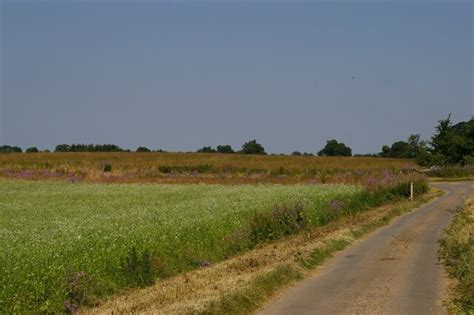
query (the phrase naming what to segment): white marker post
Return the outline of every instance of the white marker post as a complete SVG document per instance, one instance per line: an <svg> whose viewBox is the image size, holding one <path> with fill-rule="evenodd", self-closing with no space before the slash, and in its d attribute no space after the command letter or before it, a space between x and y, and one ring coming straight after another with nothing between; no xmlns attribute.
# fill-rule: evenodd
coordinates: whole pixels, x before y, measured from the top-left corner
<svg viewBox="0 0 474 315"><path fill-rule="evenodd" d="M410 201L412 201L414 197L414 191L413 182L410 182Z"/></svg>

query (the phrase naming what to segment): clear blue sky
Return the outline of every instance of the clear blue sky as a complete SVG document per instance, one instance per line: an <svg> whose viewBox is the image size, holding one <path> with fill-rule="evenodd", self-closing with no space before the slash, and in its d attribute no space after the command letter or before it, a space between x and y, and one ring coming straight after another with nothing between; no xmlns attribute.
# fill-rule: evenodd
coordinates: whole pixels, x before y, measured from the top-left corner
<svg viewBox="0 0 474 315"><path fill-rule="evenodd" d="M330 139L335 138L351 146L356 153L378 152L382 145L405 139L412 133L421 133L424 138L431 136L436 122L452 112L455 121L468 119L474 114L473 77L473 1L418 1L384 2L350 1L330 2L257 1L168 2L148 1L1 1L1 128L0 143L53 149L58 143L113 143L133 149L140 145L174 151L195 150L205 145L230 144L237 149L244 141L256 138L270 152L317 151Z"/></svg>

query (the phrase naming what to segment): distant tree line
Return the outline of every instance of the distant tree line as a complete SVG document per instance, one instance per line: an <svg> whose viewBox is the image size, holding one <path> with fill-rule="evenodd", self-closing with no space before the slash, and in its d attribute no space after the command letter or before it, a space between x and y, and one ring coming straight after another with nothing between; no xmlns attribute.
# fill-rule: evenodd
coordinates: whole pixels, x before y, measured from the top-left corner
<svg viewBox="0 0 474 315"><path fill-rule="evenodd" d="M455 164L468 165L474 165L474 118L454 124L451 120L451 113L447 118L440 120L435 128L435 133L430 140L422 140L419 134L410 135L407 141L397 141L390 145L384 145L378 154L359 154L355 156L416 159L418 164L426 166L433 165L451 165ZM243 144L240 150L236 151L229 145L219 145L215 148L209 146L205 146L196 151L200 153L221 153L230 154L234 153L247 154L267 154L263 146L254 139ZM131 152L113 144L61 144L56 146L55 152ZM316 154L320 156L352 156L352 149L345 144L333 139L327 141L325 146ZM0 153L22 153L22 148L3 144L0 148ZM160 149L153 151L146 147L140 145L135 152L166 152ZM294 151L290 155L299 156L312 156L312 153ZM29 153L41 152L35 147L30 147L24 152ZM46 150L42 152L50 152Z"/></svg>
<svg viewBox="0 0 474 315"><path fill-rule="evenodd" d="M3 145L1 146L0 147L0 153L22 153L22 149L20 147L7 145Z"/></svg>
<svg viewBox="0 0 474 315"><path fill-rule="evenodd" d="M462 121L456 124L451 121L451 113L447 118L440 120L435 128L435 132L430 140L420 140L420 134L412 135L405 141L397 141L390 146L384 145L378 156L382 157L399 158L409 158L416 159L418 164L423 166L438 165L449 165L462 164L460 165L474 164L474 117L467 121Z"/></svg>
<svg viewBox="0 0 474 315"><path fill-rule="evenodd" d="M232 145L218 145L215 149L210 146L205 146L198 150L197 149L197 153L225 153L230 154L234 153L249 154L267 154L265 151L264 147L254 139L243 144L241 150L236 152L236 150L235 152L231 146Z"/></svg>
<svg viewBox="0 0 474 315"><path fill-rule="evenodd" d="M113 144L96 144L98 145L90 144L73 144L71 145L65 144L56 145L55 152L122 152L126 150L124 150L118 146Z"/></svg>

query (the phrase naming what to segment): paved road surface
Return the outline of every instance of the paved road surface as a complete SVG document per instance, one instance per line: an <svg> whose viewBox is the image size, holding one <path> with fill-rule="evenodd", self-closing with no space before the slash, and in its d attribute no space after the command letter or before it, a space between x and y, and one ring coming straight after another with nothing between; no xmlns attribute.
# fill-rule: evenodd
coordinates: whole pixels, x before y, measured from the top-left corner
<svg viewBox="0 0 474 315"><path fill-rule="evenodd" d="M279 298L268 305L260 314L412 314L445 314L442 301L446 286L443 267L439 262L437 252L439 239L443 230L449 223L453 216L449 210L460 206L465 198L474 191L474 183L470 183L456 183L436 184L435 186L446 191L446 194L413 212L396 219L390 225L370 234L354 245L340 252L314 277L304 280L282 294Z"/></svg>

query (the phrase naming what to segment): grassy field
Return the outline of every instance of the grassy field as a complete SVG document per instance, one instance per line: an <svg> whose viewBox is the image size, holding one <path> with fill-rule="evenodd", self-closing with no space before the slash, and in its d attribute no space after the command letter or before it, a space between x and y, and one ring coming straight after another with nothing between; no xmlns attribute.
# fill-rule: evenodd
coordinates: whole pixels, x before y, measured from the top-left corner
<svg viewBox="0 0 474 315"><path fill-rule="evenodd" d="M342 183L351 184L364 182L369 177L379 176L386 170L393 172L409 172L416 167L414 160L398 159L387 159L363 157L327 157L224 154L170 153L45 153L23 154L0 154L0 177L30 179L40 179L99 182L133 183L144 182L186 184L195 183L233 184L258 183L279 183L283 184L306 183Z"/></svg>
<svg viewBox="0 0 474 315"><path fill-rule="evenodd" d="M243 246L247 239L229 239L233 232L246 225L254 214L269 211L277 205L293 205L300 202L308 211L311 223L323 220L325 208L331 200L348 200L360 192L360 188L352 186L281 186L267 185L249 186L169 185L165 186L149 185L101 185L14 181L0 180L0 245L2 249L0 256L1 290L0 299L3 310L61 311L68 296L68 285L84 273L92 282L90 288L80 288L88 291L87 298L103 295L123 287L138 285L155 279L145 279L148 275L125 269L147 267L143 254L148 251L157 277L164 277L201 265L221 260L234 253L234 245ZM137 252L136 266L124 266L127 259L135 259L132 248ZM71 295L71 300L79 298Z"/></svg>
<svg viewBox="0 0 474 315"><path fill-rule="evenodd" d="M326 224L338 216L349 214L396 199L407 194L407 184L397 182L382 191L370 192L361 186L343 185L198 185L94 184L39 181L0 180L0 274L0 311L9 313L13 311L56 312L75 309L78 305L93 304L97 299L124 288L151 284L158 278L163 278L194 268L203 267L254 247L259 244L312 227ZM415 192L423 192L426 187L421 180Z"/></svg>
<svg viewBox="0 0 474 315"><path fill-rule="evenodd" d="M99 299L126 288L150 285L156 281L191 269L204 267L248 250L260 244L326 224L334 219L408 196L408 181L415 181L416 194L427 190L423 177L415 172L413 160L364 158L332 158L301 156L257 156L233 154L155 153L124 153L45 153L0 155L0 259L0 312L49 312L74 311L79 305L92 305Z"/></svg>

